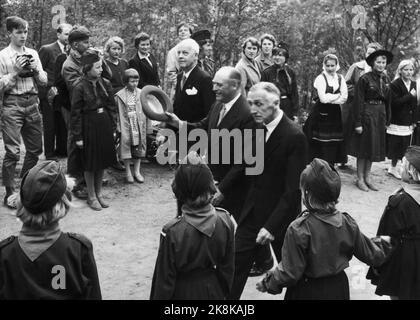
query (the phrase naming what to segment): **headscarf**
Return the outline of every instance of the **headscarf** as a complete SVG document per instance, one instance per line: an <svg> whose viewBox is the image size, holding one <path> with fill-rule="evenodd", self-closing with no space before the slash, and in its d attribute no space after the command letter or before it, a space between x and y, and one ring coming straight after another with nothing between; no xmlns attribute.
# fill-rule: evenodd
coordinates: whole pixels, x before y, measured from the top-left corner
<svg viewBox="0 0 420 320"><path fill-rule="evenodd" d="M335 72L338 72L340 70L340 66L338 58L335 54L330 53L325 56L323 60L323 71L326 72L327 72L325 66L326 62L329 60L335 60L336 62L336 68Z"/></svg>

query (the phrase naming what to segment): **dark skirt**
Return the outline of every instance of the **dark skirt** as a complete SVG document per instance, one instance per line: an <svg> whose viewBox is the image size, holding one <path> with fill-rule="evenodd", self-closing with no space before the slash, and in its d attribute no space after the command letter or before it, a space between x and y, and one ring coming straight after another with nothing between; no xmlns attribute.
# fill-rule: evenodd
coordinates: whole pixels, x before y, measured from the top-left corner
<svg viewBox="0 0 420 320"><path fill-rule="evenodd" d="M397 160L402 160L408 147L410 144L411 139L411 135L409 136L400 136L389 134L387 134L387 157L388 159Z"/></svg>
<svg viewBox="0 0 420 320"><path fill-rule="evenodd" d="M306 128L304 130L308 138L309 150L309 162L315 158L320 158L332 164L346 162L346 153L344 141L343 126L340 105L334 104L325 104L318 102L314 107L305 124Z"/></svg>
<svg viewBox="0 0 420 320"><path fill-rule="evenodd" d="M360 159L366 159L372 162L381 162L385 160L386 152L386 115L385 104L366 104L364 113L362 116L362 122L363 134L357 134L353 129L350 154Z"/></svg>
<svg viewBox="0 0 420 320"><path fill-rule="evenodd" d="M350 298L349 284L346 272L342 271L336 275L327 277L317 278L309 278L304 276L301 280L299 280L295 286L287 288L285 296L285 300L349 300Z"/></svg>
<svg viewBox="0 0 420 320"><path fill-rule="evenodd" d="M111 166L117 162L113 135L111 121L107 112L98 113L96 112L90 112L83 115L83 165L84 171L92 172L105 169Z"/></svg>

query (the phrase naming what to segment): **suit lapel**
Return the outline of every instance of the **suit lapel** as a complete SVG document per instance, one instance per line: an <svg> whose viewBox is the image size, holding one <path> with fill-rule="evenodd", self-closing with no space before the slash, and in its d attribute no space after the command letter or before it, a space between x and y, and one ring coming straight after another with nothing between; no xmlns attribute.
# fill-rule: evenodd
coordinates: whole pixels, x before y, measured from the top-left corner
<svg viewBox="0 0 420 320"><path fill-rule="evenodd" d="M222 103L216 102L216 103L213 108L213 112L211 112L211 117L209 125L209 129L213 129L218 128L217 124L220 112L222 107Z"/></svg>
<svg viewBox="0 0 420 320"><path fill-rule="evenodd" d="M185 93L187 88L190 89L189 86L190 86L196 82L196 76L199 69L198 70L198 66L196 66L191 72L185 83L183 89L181 90ZM181 78L179 79L182 79L183 73L181 73Z"/></svg>
<svg viewBox="0 0 420 320"><path fill-rule="evenodd" d="M238 110L243 102L240 100L242 100L242 96L241 95L231 108L227 114L225 114L225 115L218 127L220 128L224 127L225 128L230 129L230 126L234 123L238 116ZM219 108L219 112L220 114L220 110Z"/></svg>
<svg viewBox="0 0 420 320"><path fill-rule="evenodd" d="M56 56L57 56L61 54L62 53L64 53L61 50L61 49L58 43L56 42L55 41L53 49L55 57Z"/></svg>
<svg viewBox="0 0 420 320"><path fill-rule="evenodd" d="M264 149L265 159L267 159L272 154L274 150L278 147L282 140L282 137L288 126L288 119L284 114L281 120L270 136L268 140L265 144L265 151Z"/></svg>

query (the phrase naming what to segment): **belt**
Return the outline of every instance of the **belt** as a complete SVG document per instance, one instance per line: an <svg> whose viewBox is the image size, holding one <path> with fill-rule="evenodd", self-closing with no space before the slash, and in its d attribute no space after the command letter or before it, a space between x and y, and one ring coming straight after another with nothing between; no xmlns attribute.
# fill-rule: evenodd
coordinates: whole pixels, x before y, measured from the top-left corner
<svg viewBox="0 0 420 320"><path fill-rule="evenodd" d="M367 100L366 103L368 104L377 105L384 104L384 101L380 100Z"/></svg>
<svg viewBox="0 0 420 320"><path fill-rule="evenodd" d="M97 113L99 114L104 112L104 108L98 108L96 109L84 110L83 112L84 114L93 113Z"/></svg>

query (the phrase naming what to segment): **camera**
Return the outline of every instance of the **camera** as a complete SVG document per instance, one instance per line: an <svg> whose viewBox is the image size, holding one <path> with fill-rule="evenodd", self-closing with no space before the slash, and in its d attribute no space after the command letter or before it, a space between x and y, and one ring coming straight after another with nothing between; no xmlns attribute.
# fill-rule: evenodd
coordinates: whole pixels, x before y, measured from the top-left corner
<svg viewBox="0 0 420 320"><path fill-rule="evenodd" d="M26 59L24 65L24 70L19 73L19 76L22 78L33 77L34 75L34 71L29 67L32 59L34 57L30 54L24 54L20 56L17 57L25 57Z"/></svg>

